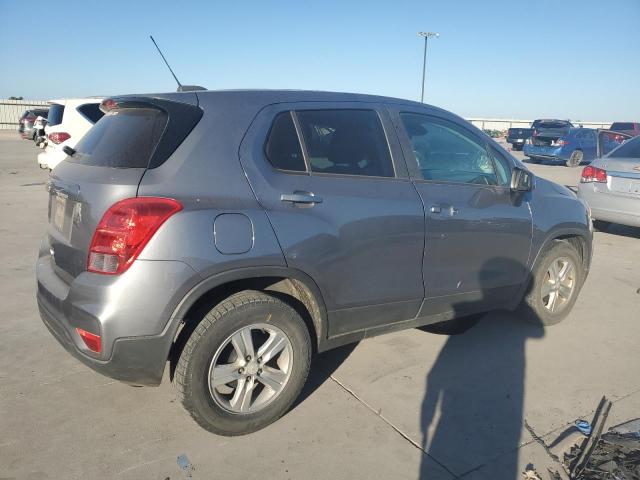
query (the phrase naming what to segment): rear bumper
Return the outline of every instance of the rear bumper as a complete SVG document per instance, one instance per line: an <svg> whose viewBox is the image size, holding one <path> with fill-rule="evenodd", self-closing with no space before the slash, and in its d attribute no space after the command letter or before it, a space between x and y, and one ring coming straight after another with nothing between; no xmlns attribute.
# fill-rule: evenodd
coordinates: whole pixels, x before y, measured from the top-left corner
<svg viewBox="0 0 640 480"><path fill-rule="evenodd" d="M61 149L55 148L50 145L48 145L44 151L38 154L37 158L39 164L41 168L48 168L53 169L67 156Z"/></svg>
<svg viewBox="0 0 640 480"><path fill-rule="evenodd" d="M592 183L580 183L578 186L578 197L584 199L588 204L591 210L592 218L599 220L631 226L640 227L640 197L636 198L626 195L621 195L613 193L598 191L598 188L606 188L608 187Z"/></svg>
<svg viewBox="0 0 640 480"><path fill-rule="evenodd" d="M45 325L51 333L70 354L82 363L103 375L123 382L135 385L158 386L161 382L166 361L167 343L171 344L172 338L168 339L163 335L146 337L117 339L114 343L111 356L108 360L101 360L94 358L83 352L77 344L79 340L74 328L65 317L60 315L39 293L37 298L40 315Z"/></svg>
<svg viewBox="0 0 640 480"><path fill-rule="evenodd" d="M531 157L544 158L552 160L560 160L565 161L570 157L570 152L564 151L563 147L550 147L538 146L529 144L525 144L523 151L525 155Z"/></svg>
<svg viewBox="0 0 640 480"><path fill-rule="evenodd" d="M156 385L160 383L179 320L172 319L172 313L187 291L201 279L189 266L181 262L167 261L135 261L127 272L119 276L107 276L84 272L68 284L54 269L50 255L41 253L36 267L37 281L37 300L41 318L48 329L65 349L84 364L102 374L126 383L141 385ZM78 333L77 327L101 336L101 353L93 352L86 346Z"/></svg>

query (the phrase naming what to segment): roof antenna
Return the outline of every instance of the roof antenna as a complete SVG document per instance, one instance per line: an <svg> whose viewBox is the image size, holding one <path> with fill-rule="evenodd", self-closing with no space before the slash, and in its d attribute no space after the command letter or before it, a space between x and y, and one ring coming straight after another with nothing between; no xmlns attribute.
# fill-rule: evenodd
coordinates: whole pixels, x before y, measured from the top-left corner
<svg viewBox="0 0 640 480"><path fill-rule="evenodd" d="M206 88L200 86L192 85L182 85L173 71L156 42L152 35L149 36L170 72L178 85L177 92L195 91L199 91L206 90Z"/></svg>

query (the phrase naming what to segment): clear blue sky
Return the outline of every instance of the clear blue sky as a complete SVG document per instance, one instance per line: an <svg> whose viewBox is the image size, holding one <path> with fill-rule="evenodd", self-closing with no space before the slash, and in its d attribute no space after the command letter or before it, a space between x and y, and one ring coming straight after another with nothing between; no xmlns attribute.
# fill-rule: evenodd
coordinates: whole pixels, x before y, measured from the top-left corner
<svg viewBox="0 0 640 480"><path fill-rule="evenodd" d="M174 90L176 86L147 36L153 33L182 83L196 83L212 89L247 88L287 88L361 92L415 99L419 97L423 45L415 32L429 29L442 35L428 44L426 101L465 116L513 117L517 118L556 117L578 120L640 120L640 0L498 0L338 1L169 1L63 1L56 3L29 3L0 0L0 99L13 95L32 99ZM44 14L40 20L33 14L39 10Z"/></svg>

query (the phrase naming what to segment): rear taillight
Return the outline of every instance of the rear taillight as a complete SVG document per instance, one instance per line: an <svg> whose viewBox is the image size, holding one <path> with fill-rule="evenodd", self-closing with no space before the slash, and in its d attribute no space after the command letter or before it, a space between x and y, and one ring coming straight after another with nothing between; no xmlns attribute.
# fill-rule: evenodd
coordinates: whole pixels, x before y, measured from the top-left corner
<svg viewBox="0 0 640 480"><path fill-rule="evenodd" d="M48 135L48 140L54 143L54 144L58 144L62 143L67 140L71 137L69 133L65 132L53 132Z"/></svg>
<svg viewBox="0 0 640 480"><path fill-rule="evenodd" d="M532 137L536 137L538 134L538 132L534 129L532 132Z"/></svg>
<svg viewBox="0 0 640 480"><path fill-rule="evenodd" d="M80 328L75 328L78 334L89 349L94 352L99 353L101 352L101 338L100 336L84 330Z"/></svg>
<svg viewBox="0 0 640 480"><path fill-rule="evenodd" d="M607 174L606 170L591 166L586 166L583 170L581 176L581 182L584 183L596 182L601 183L607 183Z"/></svg>
<svg viewBox="0 0 640 480"><path fill-rule="evenodd" d="M169 198L147 197L137 197L120 201L111 206L103 216L96 228L89 250L87 265L88 271L105 274L119 274L126 271L158 229L171 216L182 209L182 205L177 201Z"/></svg>

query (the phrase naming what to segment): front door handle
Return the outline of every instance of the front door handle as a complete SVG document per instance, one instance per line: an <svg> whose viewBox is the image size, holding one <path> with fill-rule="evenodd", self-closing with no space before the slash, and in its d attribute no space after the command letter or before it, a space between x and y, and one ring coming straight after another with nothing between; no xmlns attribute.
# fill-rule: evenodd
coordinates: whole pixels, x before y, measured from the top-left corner
<svg viewBox="0 0 640 480"><path fill-rule="evenodd" d="M296 204L304 204L311 205L322 202L322 198L316 195L311 192L301 191L295 191L291 194L281 194L280 200L284 202L288 202Z"/></svg>
<svg viewBox="0 0 640 480"><path fill-rule="evenodd" d="M431 214L432 213L437 213L437 214L441 213L441 207L438 205L434 205L430 207Z"/></svg>

